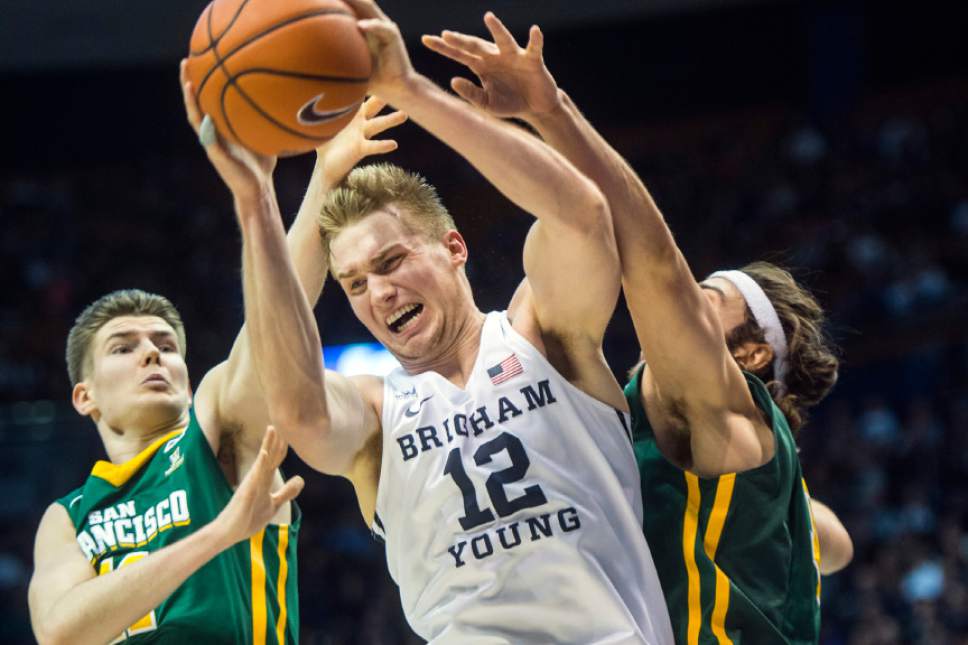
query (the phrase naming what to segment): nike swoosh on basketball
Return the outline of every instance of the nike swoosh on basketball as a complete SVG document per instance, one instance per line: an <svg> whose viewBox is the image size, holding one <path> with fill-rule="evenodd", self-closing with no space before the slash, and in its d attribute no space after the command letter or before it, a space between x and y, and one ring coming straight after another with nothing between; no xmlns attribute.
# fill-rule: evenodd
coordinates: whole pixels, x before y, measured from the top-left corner
<svg viewBox="0 0 968 645"><path fill-rule="evenodd" d="M433 397L433 395L429 395L431 396L426 397L417 403L417 409L413 411L413 403L403 412L406 417L413 417L419 414L423 404L427 401Z"/></svg>
<svg viewBox="0 0 968 645"><path fill-rule="evenodd" d="M297 118L298 122L304 125L316 125L337 119L347 114L355 111L359 106L361 102L356 102L348 107L335 110L321 112L316 109L316 104L325 96L325 92L317 95L312 98L304 104L297 114Z"/></svg>

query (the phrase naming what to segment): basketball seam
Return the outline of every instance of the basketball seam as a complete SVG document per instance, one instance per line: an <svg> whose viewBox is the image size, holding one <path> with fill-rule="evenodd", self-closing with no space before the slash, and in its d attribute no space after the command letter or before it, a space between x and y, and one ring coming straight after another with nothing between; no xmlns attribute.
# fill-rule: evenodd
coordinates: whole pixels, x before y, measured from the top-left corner
<svg viewBox="0 0 968 645"><path fill-rule="evenodd" d="M328 81L350 83L368 83L370 78L359 78L343 77L324 75L318 75L299 72L294 72L272 68L249 68L244 71L235 75L230 75L230 79L236 79L248 74L258 73L262 73L306 80Z"/></svg>
<svg viewBox="0 0 968 645"><path fill-rule="evenodd" d="M243 48L263 37L279 29L306 19L323 15L351 15L344 11L328 10L319 10L293 17L284 22L274 24L272 27L252 36L222 56L220 56L215 42L212 43L212 50L216 58L216 63L206 73L198 87L197 96L200 97L204 87L215 70L223 66L229 58ZM214 40L211 29L211 12L210 12L208 24L210 40Z"/></svg>
<svg viewBox="0 0 968 645"><path fill-rule="evenodd" d="M225 97L229 87L233 87L248 104L268 122L287 133L300 138L317 143L322 143L332 139L334 135L318 137L305 134L292 129L276 120L275 118L268 114L249 97L243 89L236 84L235 77L230 77L230 79L223 88L220 100L220 106L224 117L235 139L245 146L241 139L237 134L232 126L225 107Z"/></svg>
<svg viewBox="0 0 968 645"><path fill-rule="evenodd" d="M239 6L236 12L218 38L214 38L212 31L212 20L211 16L214 11L214 0L207 6L208 18L207 22L210 41L209 45L197 53L190 50L189 56L199 56L214 48L217 44L231 28L238 19L249 0L244 0Z"/></svg>

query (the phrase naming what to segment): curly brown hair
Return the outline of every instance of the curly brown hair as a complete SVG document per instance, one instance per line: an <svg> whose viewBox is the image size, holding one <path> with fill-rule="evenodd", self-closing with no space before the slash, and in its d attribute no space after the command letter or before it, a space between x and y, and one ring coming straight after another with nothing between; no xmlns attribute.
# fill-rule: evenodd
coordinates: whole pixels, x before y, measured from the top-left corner
<svg viewBox="0 0 968 645"><path fill-rule="evenodd" d="M761 261L748 264L740 269L759 285L775 308L787 340L788 348L788 370L782 385L775 380L772 362L755 375L766 383L772 397L789 422L791 428L796 434L807 421L808 411L825 397L837 382L839 365L838 350L824 330L825 312L811 293L797 283L789 271L768 262ZM727 345L731 349L747 341L766 342L763 330L758 326L747 306L745 323L733 329L727 336Z"/></svg>

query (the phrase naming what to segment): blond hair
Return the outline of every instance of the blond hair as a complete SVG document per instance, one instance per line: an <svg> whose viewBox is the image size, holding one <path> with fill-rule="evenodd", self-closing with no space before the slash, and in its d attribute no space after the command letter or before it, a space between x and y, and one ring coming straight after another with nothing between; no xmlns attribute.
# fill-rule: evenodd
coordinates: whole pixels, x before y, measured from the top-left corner
<svg viewBox="0 0 968 645"><path fill-rule="evenodd" d="M93 365L90 352L92 342L97 332L107 323L113 319L123 316L157 316L169 324L175 330L180 353L185 357L187 342L184 327L180 314L170 301L162 296L135 289L128 289L115 291L103 296L86 307L76 320L68 335L66 354L68 374L72 387L82 380Z"/></svg>
<svg viewBox="0 0 968 645"><path fill-rule="evenodd" d="M788 348L788 369L782 385L775 380L772 363L764 367L756 375L766 382L773 398L795 432L806 422L809 409L821 401L830 391L838 379L839 361L836 348L827 335L824 328L825 318L824 311L811 293L797 283L789 271L767 262L754 262L740 269L760 286L775 309L786 337ZM747 306L745 322L734 329L727 335L727 344L731 349L748 341L766 342L764 332L758 325Z"/></svg>
<svg viewBox="0 0 968 645"><path fill-rule="evenodd" d="M325 252L329 257L331 242L339 232L376 211L391 205L401 208L404 222L412 230L429 238L438 240L449 230L457 228L452 218L442 203L435 188L421 176L388 163L381 163L356 168L334 189L328 193L322 205L318 221L318 225Z"/></svg>

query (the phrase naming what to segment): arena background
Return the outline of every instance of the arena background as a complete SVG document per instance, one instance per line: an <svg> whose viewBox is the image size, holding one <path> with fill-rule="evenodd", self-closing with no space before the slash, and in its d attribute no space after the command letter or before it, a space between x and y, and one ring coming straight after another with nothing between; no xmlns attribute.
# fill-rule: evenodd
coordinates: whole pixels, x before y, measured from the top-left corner
<svg viewBox="0 0 968 645"><path fill-rule="evenodd" d="M480 16L489 7L508 19L520 37L532 21L546 29L546 61L560 84L642 175L658 201L697 275L764 257L786 263L820 295L845 358L839 385L801 434L801 457L812 492L840 513L856 542L854 563L823 583L823 643L968 643L968 489L962 484L968 464L968 250L968 43L954 3L631 1L460 2L386 0L385 9L403 26L416 67L441 83L462 70L421 49L415 37L447 27L482 31ZM2 225L0 340L0 643L32 643L26 604L34 532L45 505L76 486L103 452L93 427L71 409L62 349L73 317L92 299L115 288L139 287L168 295L185 316L193 381L225 355L242 319L239 240L228 195L184 122L176 68L203 0L141 3L6 0L0 22L0 78L4 91L3 155L0 159L0 221ZM383 556L360 519L348 483L310 473L292 456L285 467L307 477L299 571L304 643L417 643L401 617L396 589L385 571ZM402 146L390 159L425 175L437 185L471 245L469 273L482 309L502 308L521 275L520 247L529 222L452 152L409 123L394 133ZM366 340L337 288L330 283L317 311L326 344ZM282 161L275 177L287 219L298 205L312 163L308 157ZM637 349L627 316L621 306L608 335L607 354L617 374L635 362Z"/></svg>

